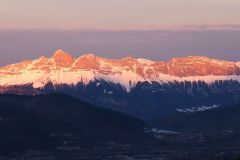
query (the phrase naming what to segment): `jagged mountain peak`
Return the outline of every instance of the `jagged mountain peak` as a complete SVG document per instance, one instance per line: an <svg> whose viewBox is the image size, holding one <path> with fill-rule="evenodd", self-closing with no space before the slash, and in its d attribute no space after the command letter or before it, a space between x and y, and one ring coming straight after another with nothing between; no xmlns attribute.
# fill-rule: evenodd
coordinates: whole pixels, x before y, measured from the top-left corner
<svg viewBox="0 0 240 160"><path fill-rule="evenodd" d="M77 69L89 69L87 70L95 69L99 69L99 63L96 56L94 54L90 53L87 53L80 56L80 57L76 59L72 67L72 68Z"/></svg>
<svg viewBox="0 0 240 160"><path fill-rule="evenodd" d="M52 57L54 61L56 66L59 67L71 67L74 61L74 60L73 56L69 54L64 52L63 50L59 49L57 50L56 50Z"/></svg>
<svg viewBox="0 0 240 160"><path fill-rule="evenodd" d="M55 57L69 55L63 51L65 50L60 49L57 49L53 54L52 58L53 57Z"/></svg>
<svg viewBox="0 0 240 160"><path fill-rule="evenodd" d="M85 53L81 55L80 58L90 58L88 59L96 58L96 56L92 53Z"/></svg>

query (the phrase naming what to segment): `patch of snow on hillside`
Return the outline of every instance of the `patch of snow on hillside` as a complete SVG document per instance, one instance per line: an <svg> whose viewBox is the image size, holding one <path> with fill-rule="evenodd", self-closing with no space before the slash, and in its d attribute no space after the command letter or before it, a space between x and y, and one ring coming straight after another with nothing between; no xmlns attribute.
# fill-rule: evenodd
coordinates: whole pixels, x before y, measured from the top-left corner
<svg viewBox="0 0 240 160"><path fill-rule="evenodd" d="M175 109L179 112L185 113L192 112L190 113L198 112L202 112L203 111L215 109L220 107L222 106L218 105L215 104L211 106L204 106L194 107L186 109Z"/></svg>
<svg viewBox="0 0 240 160"><path fill-rule="evenodd" d="M146 128L145 131L147 133L158 139L162 139L164 136L168 135L173 136L174 135L178 135L182 133L178 132L165 130L161 130L156 128Z"/></svg>

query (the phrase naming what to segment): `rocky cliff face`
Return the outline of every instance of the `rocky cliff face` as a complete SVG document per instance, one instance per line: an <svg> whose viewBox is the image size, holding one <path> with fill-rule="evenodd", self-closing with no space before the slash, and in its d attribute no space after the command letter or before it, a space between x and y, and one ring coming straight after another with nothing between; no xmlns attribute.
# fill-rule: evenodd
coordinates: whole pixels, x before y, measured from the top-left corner
<svg viewBox="0 0 240 160"><path fill-rule="evenodd" d="M182 77L191 76L200 76L213 75L217 76L224 75L240 75L240 69L235 62L232 62L220 60L210 59L206 57L194 56L195 57L179 58L173 58L168 64L169 71L168 72L169 74Z"/></svg>

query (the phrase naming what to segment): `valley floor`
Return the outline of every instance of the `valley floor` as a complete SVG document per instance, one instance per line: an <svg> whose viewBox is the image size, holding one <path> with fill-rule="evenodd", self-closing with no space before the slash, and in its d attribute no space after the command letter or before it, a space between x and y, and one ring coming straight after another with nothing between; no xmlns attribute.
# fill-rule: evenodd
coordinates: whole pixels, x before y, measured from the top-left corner
<svg viewBox="0 0 240 160"><path fill-rule="evenodd" d="M153 148L150 146L145 146L140 148L132 146L126 145L112 145L106 146L97 146L93 148L68 147L64 147L54 151L52 150L45 151L35 150L29 150L23 153L19 154L15 154L11 156L4 156L0 157L1 160L61 160L226 160L230 160L235 159L236 155L240 155L240 148L228 148L228 149L220 147L209 147L205 146L199 147L190 147L184 148L184 147L176 149L177 148L167 148L163 149L160 147Z"/></svg>
<svg viewBox="0 0 240 160"><path fill-rule="evenodd" d="M212 133L202 134L170 133L165 132L158 135L158 139L156 142L146 143L141 145L127 144L118 143L114 142L101 144L90 146L69 145L65 143L56 147L55 149L31 150L27 150L23 152L0 157L0 160L235 160L240 154L240 143L239 132L230 132Z"/></svg>

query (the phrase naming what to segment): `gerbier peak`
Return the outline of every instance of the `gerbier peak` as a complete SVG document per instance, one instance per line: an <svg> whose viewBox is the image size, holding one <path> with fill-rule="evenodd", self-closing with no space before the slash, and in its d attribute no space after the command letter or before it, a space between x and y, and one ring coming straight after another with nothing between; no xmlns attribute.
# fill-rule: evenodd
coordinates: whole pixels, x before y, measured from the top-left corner
<svg viewBox="0 0 240 160"><path fill-rule="evenodd" d="M69 54L64 52L63 50L59 49L57 50L56 50L52 57L53 58L56 65L56 66L69 67L71 66L74 60L74 57L73 59L72 55Z"/></svg>
<svg viewBox="0 0 240 160"><path fill-rule="evenodd" d="M72 56L70 54L66 53L61 49L57 49L54 53L52 57L58 57L67 56L65 55Z"/></svg>

